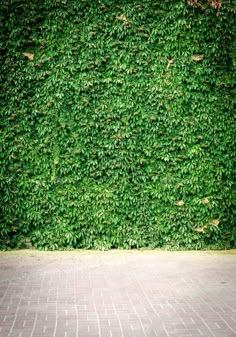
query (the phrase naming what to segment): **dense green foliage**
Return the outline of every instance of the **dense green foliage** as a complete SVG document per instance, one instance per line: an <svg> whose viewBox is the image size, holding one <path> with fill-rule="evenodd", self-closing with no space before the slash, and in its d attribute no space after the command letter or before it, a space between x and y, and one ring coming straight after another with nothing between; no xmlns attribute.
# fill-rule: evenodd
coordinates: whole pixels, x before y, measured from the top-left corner
<svg viewBox="0 0 236 337"><path fill-rule="evenodd" d="M5 0L0 2L1 66L0 78L2 86L0 94L1 117L0 150L0 198L1 205L0 246L13 246L28 236L37 248L56 249L78 247L94 248L171 247L180 248L233 247L236 239L235 220L235 83L234 46L235 8L234 1L223 1L221 9L214 9L205 1L202 6L195 6L181 0L166 1L114 0Z"/></svg>

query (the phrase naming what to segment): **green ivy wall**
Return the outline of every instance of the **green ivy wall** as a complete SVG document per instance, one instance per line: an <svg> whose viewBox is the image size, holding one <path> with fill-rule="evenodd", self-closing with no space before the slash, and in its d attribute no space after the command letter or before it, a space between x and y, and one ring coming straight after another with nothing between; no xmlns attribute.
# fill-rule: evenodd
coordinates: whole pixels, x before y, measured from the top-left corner
<svg viewBox="0 0 236 337"><path fill-rule="evenodd" d="M6 0L0 2L1 80L0 101L1 124L0 139L0 200L1 206L0 247L15 246L26 237L30 238L35 247L47 249L80 248L120 248L159 247L197 249L210 247L228 248L236 245L235 214L235 82L234 52L235 3L224 0L220 9L215 9L202 0L201 6L194 6L182 0L165 1L111 0L84 1L80 0Z"/></svg>

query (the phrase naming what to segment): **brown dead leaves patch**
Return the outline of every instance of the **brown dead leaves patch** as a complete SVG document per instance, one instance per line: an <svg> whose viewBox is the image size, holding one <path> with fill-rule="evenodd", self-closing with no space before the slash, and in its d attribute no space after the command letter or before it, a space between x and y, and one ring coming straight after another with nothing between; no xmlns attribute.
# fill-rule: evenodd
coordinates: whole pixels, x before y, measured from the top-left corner
<svg viewBox="0 0 236 337"><path fill-rule="evenodd" d="M222 0L210 0L208 1L211 6L216 9L220 9L222 5ZM189 0L186 2L190 5L192 5L198 7L202 7L200 8L205 9L203 5L201 4L199 0Z"/></svg>

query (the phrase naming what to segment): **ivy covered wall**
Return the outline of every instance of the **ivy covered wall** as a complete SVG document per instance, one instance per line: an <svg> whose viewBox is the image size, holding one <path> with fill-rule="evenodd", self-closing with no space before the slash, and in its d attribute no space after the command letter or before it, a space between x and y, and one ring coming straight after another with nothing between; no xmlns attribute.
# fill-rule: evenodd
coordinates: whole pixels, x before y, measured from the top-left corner
<svg viewBox="0 0 236 337"><path fill-rule="evenodd" d="M40 0L0 0L1 81L0 100L1 113L0 150L0 200L1 206L0 247L13 246L28 237L36 247L48 249L75 248L110 248L161 247L195 249L210 247L228 248L236 245L235 214L235 71L234 63L235 7L234 1L222 1L221 7L213 8L206 0L197 4L181 0L166 1L140 0Z"/></svg>

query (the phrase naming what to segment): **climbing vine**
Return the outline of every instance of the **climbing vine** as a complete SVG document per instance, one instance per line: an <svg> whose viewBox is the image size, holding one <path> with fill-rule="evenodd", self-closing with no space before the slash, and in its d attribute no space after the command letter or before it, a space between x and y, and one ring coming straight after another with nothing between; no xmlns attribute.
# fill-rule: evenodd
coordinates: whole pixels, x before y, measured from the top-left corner
<svg viewBox="0 0 236 337"><path fill-rule="evenodd" d="M0 247L14 247L29 237L35 247L44 249L87 248L107 249L112 248L166 247L171 248L199 249L209 247L227 248L235 246L235 83L234 47L235 5L233 1L194 1L88 0L41 0L0 0L0 46L1 68L0 112L1 116L0 147L0 198L1 206Z"/></svg>

